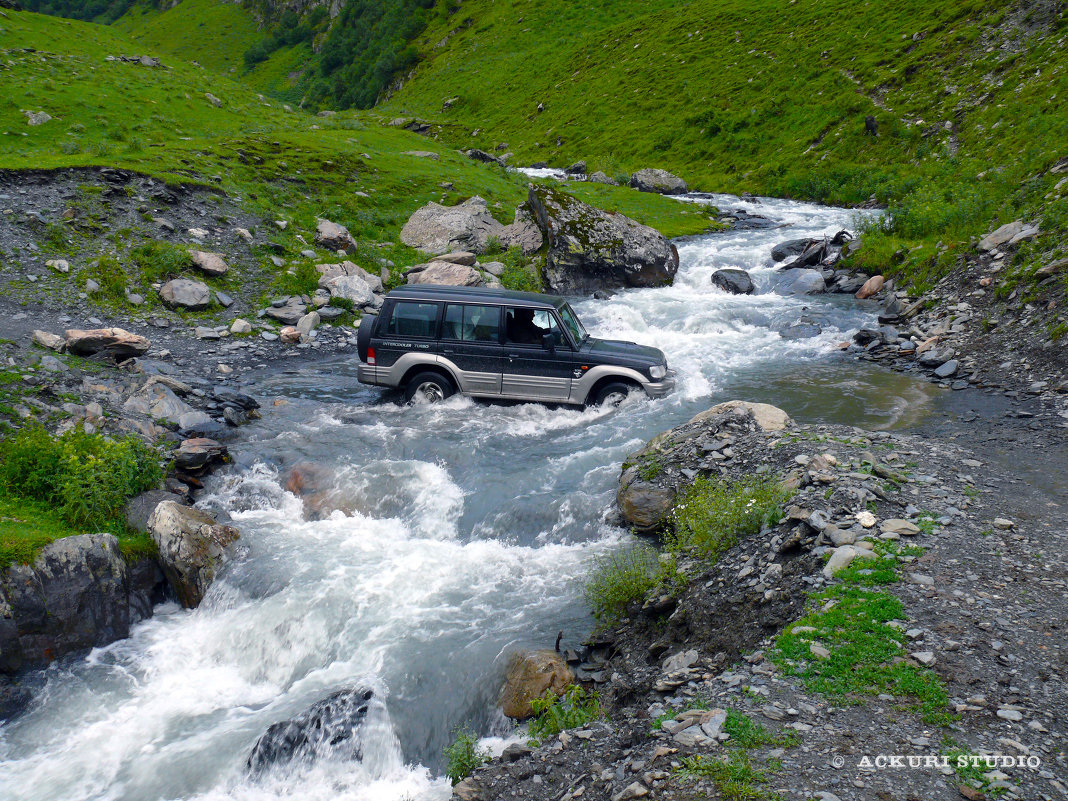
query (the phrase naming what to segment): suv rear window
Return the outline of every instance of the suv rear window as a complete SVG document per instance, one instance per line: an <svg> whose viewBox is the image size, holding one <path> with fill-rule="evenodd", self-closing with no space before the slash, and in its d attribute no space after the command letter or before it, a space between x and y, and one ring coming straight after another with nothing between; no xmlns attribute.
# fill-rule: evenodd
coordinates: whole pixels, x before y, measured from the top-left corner
<svg viewBox="0 0 1068 801"><path fill-rule="evenodd" d="M384 333L386 335L409 337L432 338L436 336L440 305L436 303L398 302L395 306Z"/></svg>

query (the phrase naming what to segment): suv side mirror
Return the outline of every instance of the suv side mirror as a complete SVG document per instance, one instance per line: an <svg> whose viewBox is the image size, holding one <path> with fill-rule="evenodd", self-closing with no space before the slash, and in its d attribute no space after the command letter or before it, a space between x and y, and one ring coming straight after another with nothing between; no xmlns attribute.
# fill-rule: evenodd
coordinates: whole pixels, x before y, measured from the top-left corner
<svg viewBox="0 0 1068 801"><path fill-rule="evenodd" d="M542 338L542 346L551 353L555 353L555 338L552 332L544 334Z"/></svg>

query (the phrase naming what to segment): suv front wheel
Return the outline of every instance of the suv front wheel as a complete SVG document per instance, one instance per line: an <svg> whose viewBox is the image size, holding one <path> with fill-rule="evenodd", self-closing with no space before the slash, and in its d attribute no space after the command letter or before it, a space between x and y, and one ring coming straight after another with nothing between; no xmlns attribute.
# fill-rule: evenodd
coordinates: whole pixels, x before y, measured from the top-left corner
<svg viewBox="0 0 1068 801"><path fill-rule="evenodd" d="M598 407L602 406L617 407L624 401L631 391L638 388L633 384L620 381L606 384L598 390L592 400L592 405Z"/></svg>
<svg viewBox="0 0 1068 801"><path fill-rule="evenodd" d="M455 393L455 389L451 382L439 373L431 372L426 372L415 375L405 386L405 398L410 403L435 403L446 399Z"/></svg>

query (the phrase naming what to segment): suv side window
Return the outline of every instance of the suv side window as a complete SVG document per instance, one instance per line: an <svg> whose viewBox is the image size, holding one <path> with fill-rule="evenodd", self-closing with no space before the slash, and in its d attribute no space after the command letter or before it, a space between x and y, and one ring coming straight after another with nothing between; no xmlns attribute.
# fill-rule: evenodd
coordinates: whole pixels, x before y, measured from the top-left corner
<svg viewBox="0 0 1068 801"><path fill-rule="evenodd" d="M434 338L437 333L437 324L440 311L440 304L401 301L396 303L387 324L383 335L392 336L428 338Z"/></svg>
<svg viewBox="0 0 1068 801"><path fill-rule="evenodd" d="M548 333L553 335L555 345L560 346L565 342L560 326L556 318L550 311L543 309L534 309L519 307L507 307L505 314L505 325L506 341L515 344L542 345L544 335Z"/></svg>
<svg viewBox="0 0 1068 801"><path fill-rule="evenodd" d="M482 306L462 304L448 304L446 308L442 337L444 339L478 342L499 342L500 306Z"/></svg>

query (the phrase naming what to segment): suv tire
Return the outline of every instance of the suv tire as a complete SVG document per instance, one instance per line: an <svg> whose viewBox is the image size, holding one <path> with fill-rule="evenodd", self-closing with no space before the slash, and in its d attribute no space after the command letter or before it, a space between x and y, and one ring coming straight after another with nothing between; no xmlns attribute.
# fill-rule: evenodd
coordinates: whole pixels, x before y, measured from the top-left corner
<svg viewBox="0 0 1068 801"><path fill-rule="evenodd" d="M591 405L598 407L608 405L614 407L619 406L632 390L636 389L635 385L620 381L606 384L599 389L593 399Z"/></svg>
<svg viewBox="0 0 1068 801"><path fill-rule="evenodd" d="M423 372L414 376L405 386L405 398L409 403L418 402L436 403L446 399L455 393L455 388L450 380L436 372Z"/></svg>

